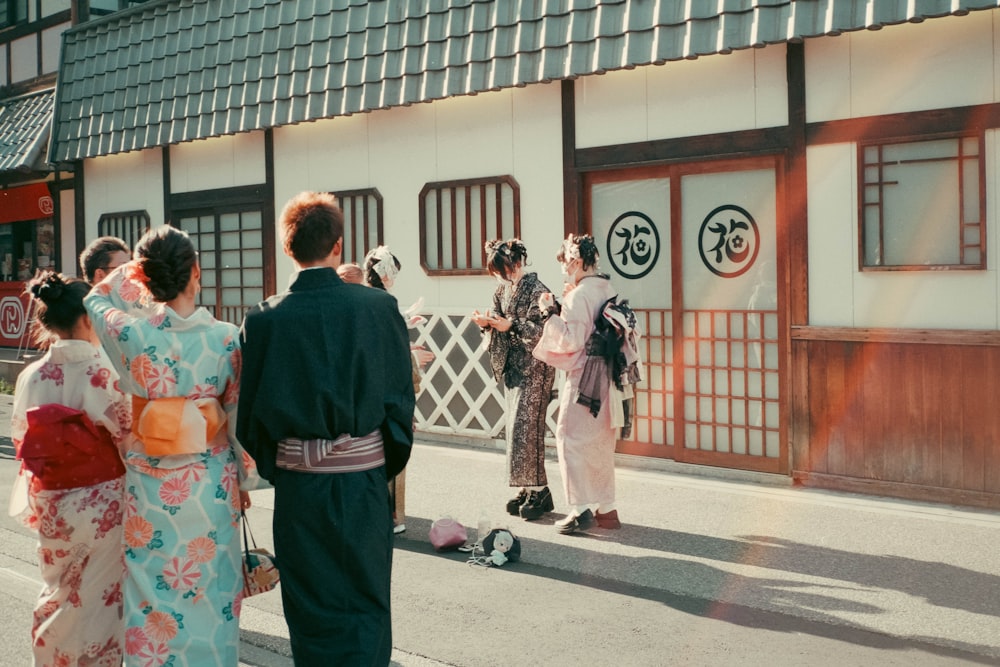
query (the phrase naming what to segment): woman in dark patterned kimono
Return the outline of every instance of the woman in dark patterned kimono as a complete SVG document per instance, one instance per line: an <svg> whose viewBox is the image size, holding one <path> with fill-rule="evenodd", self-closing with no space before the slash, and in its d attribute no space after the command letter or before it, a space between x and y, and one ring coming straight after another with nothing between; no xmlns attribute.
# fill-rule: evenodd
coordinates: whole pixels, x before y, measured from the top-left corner
<svg viewBox="0 0 1000 667"><path fill-rule="evenodd" d="M549 289L538 280L536 273L523 271L528 256L525 246L518 238L505 241L491 241L486 244L488 270L500 283L493 297L493 308L483 315L476 310L471 317L487 336L490 362L495 378L503 383L506 400L506 426L507 462L509 485L519 490L516 496L507 502L507 511L528 520L536 520L554 507L545 472L545 451L546 411L551 398L555 369L534 358L531 353L540 338L546 315L538 307L538 297Z"/></svg>

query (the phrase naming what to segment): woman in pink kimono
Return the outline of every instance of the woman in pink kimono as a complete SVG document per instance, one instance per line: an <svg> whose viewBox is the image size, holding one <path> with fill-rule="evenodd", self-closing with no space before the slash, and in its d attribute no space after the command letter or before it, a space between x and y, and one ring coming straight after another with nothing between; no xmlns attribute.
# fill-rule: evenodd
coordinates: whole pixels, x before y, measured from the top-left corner
<svg viewBox="0 0 1000 667"><path fill-rule="evenodd" d="M596 382L585 381L584 370L587 365L587 343L595 329L595 321L609 299L615 295L608 276L598 272L598 250L591 235L575 236L571 234L563 244L557 256L566 280L564 302L560 307L550 292L539 297L539 308L548 315L541 338L533 352L535 357L566 372L566 382L561 392L556 431L556 447L566 496L570 509L566 517L555 524L559 533L568 534L591 527L596 522L602 528L620 528L615 502L614 458L616 439L616 426L613 422L610 402L611 380Z"/></svg>
<svg viewBox="0 0 1000 667"><path fill-rule="evenodd" d="M255 467L234 437L240 363L237 327L216 320L206 309L196 306L201 274L194 245L184 232L165 225L147 233L136 246L136 260L121 267L94 288L85 303L106 351L120 373L122 389L132 395L134 440L126 453L125 551L127 575L125 587L125 665L188 667L214 665L235 667L238 663L239 616L242 599L242 575L239 531L240 509L249 506L249 495L238 487L252 488Z"/></svg>
<svg viewBox="0 0 1000 667"><path fill-rule="evenodd" d="M37 343L50 346L42 358L29 365L17 378L13 407L11 435L22 467L11 501L11 511L38 534L38 558L43 587L34 610L32 644L35 666L122 664L124 625L122 617L124 471L119 448L130 427L130 405L117 386L118 376L100 350L94 330L82 303L90 287L86 282L46 272L27 285L35 303Z"/></svg>

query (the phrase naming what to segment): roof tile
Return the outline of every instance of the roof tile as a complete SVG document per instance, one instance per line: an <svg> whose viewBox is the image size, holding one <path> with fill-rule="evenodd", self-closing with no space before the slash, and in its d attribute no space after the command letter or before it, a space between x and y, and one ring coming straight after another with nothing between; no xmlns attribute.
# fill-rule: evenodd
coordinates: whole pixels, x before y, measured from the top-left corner
<svg viewBox="0 0 1000 667"><path fill-rule="evenodd" d="M767 44L932 17L1000 7L1000 0L721 0L690 2L659 0L407 0L372 2L360 0L214 0L162 0L74 27L64 33L55 120L59 127L49 153L60 161L244 131L515 86L732 51Z"/></svg>

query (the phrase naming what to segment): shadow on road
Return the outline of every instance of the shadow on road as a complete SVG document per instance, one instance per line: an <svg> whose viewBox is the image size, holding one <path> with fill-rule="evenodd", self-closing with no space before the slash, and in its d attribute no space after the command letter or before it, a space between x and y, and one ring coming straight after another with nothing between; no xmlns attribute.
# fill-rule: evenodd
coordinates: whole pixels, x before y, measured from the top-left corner
<svg viewBox="0 0 1000 667"><path fill-rule="evenodd" d="M989 655L997 649L993 646L948 640L952 647L939 646L939 638L928 636L892 637L825 612L879 615L887 612L883 608L832 594L837 590L894 589L926 600L933 604L997 616L999 606L989 593L1000 589L1000 578L954 566L905 558L859 554L759 536L730 540L639 526L626 526L611 539L606 531L573 535L563 544L521 538L523 559L514 566L517 572L658 602L685 613L748 627L790 633L800 633L881 649L912 650L984 664L997 664ZM605 553L581 547L585 541L608 539L651 550L840 580L846 583L840 587L784 579L740 575L703 563L667 557L646 556L637 557ZM396 541L396 548L416 553L435 554L425 538L431 521L409 516L407 533ZM663 589L673 581L705 591L705 596L673 593ZM717 600L736 595L761 601L769 610ZM456 567L466 567L467 554L448 553L437 555L456 561ZM628 582L614 578L614 573L627 573ZM631 582L662 582L663 588ZM814 592L818 588L832 592L830 596Z"/></svg>

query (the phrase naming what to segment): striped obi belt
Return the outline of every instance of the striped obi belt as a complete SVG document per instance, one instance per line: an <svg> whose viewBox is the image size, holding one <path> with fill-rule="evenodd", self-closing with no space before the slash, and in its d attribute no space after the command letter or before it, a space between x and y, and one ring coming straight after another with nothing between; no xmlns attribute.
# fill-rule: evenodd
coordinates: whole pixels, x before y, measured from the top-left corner
<svg viewBox="0 0 1000 667"><path fill-rule="evenodd" d="M117 478L124 474L125 470L120 454L107 429L96 425L84 412L58 404L47 404L26 410L27 429L18 453L24 468L34 474L33 486L47 490L59 490L91 486Z"/></svg>
<svg viewBox="0 0 1000 667"><path fill-rule="evenodd" d="M156 398L152 400L133 395L132 400L133 419L132 432L141 443L147 456L156 457L175 455L203 454L208 450L228 445L226 426L227 416L217 398L190 399L182 397Z"/></svg>
<svg viewBox="0 0 1000 667"><path fill-rule="evenodd" d="M355 437L348 434L341 435L335 439L306 439L288 438L280 440L277 445L276 466L281 469L312 473L347 473L371 470L386 464L381 431L377 429L367 435Z"/></svg>

